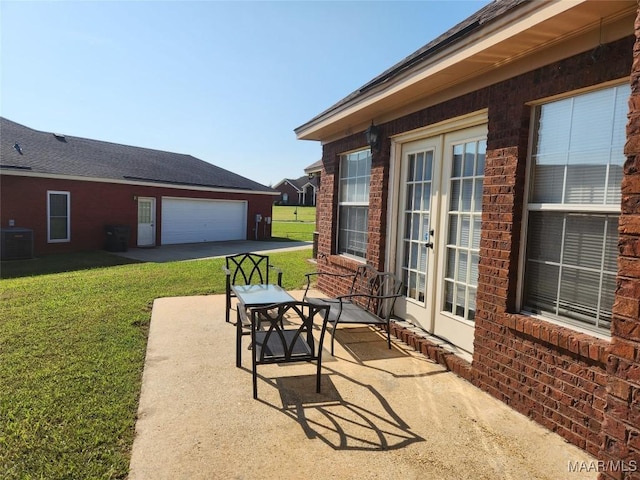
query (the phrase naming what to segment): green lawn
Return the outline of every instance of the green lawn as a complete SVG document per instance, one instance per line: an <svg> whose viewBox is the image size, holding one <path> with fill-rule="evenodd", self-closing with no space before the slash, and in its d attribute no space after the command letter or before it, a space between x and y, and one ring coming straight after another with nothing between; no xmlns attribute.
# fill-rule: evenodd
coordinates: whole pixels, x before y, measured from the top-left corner
<svg viewBox="0 0 640 480"><path fill-rule="evenodd" d="M316 229L316 207L273 206L272 238L276 239L278 238L282 239L300 241L313 241L313 234Z"/></svg>
<svg viewBox="0 0 640 480"><path fill-rule="evenodd" d="M315 224L316 220L316 207L298 206L281 206L273 205L273 222L310 222Z"/></svg>
<svg viewBox="0 0 640 480"><path fill-rule="evenodd" d="M76 271L4 279L0 281L0 383L0 471L3 479L124 479L127 474L139 396L149 322L153 300L160 297L224 293L223 259L156 264L142 263L90 269L85 257L80 255ZM272 262L284 271L284 287L288 289L300 288L304 282L304 273L314 270L307 260L311 255L311 250L271 254ZM62 264L74 271L74 255L66 255L49 261L55 265ZM111 262L113 255L96 251L94 260L99 264ZM3 262L2 270L12 263L14 272L19 269L16 265L25 262Z"/></svg>

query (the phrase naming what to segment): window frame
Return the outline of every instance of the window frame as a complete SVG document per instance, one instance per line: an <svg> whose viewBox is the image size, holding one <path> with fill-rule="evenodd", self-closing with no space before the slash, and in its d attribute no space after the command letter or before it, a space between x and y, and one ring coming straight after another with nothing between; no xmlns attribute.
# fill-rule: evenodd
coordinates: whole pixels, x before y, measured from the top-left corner
<svg viewBox="0 0 640 480"><path fill-rule="evenodd" d="M605 328L565 316L552 314L547 312L539 313L533 312L525 308L525 290L528 254L528 248L529 234L528 229L531 212L538 212L594 215L621 215L621 203L586 204L582 203L533 203L533 191L534 171L536 164L534 156L535 144L537 137L537 119L538 112L545 104L577 97L581 95L614 88L629 85L629 77L596 85L589 88L572 91L564 94L528 103L531 108L531 116L527 157L527 165L525 179L522 223L521 228L520 252L518 266L518 284L516 300L517 311L524 314L567 328L591 335L603 339L611 339L611 334ZM602 268L599 273L603 274Z"/></svg>
<svg viewBox="0 0 640 480"><path fill-rule="evenodd" d="M341 255L360 262L366 262L368 239L370 196L371 173L372 163L372 153L370 148L361 148L356 150L342 153L339 156L337 191L337 201L335 243L336 246L335 251L337 255ZM364 233L365 237L365 249L362 256L353 253L349 253L348 249L342 248L340 240L341 234L341 212L343 207L366 208L367 219L364 231L359 233ZM368 183L365 184L366 190L366 201L343 200L342 195L342 187L344 179L355 178L359 178L357 175L352 177L343 177L343 162L352 155L367 154L366 158L369 163L368 168Z"/></svg>
<svg viewBox="0 0 640 480"><path fill-rule="evenodd" d="M47 243L69 243L71 240L70 230L71 232L71 213L70 209L71 205L70 198L71 195L69 191L63 191L47 190ZM64 195L66 198L66 217L57 216L54 218L66 218L66 234L65 238L52 238L52 229L51 201L52 195Z"/></svg>

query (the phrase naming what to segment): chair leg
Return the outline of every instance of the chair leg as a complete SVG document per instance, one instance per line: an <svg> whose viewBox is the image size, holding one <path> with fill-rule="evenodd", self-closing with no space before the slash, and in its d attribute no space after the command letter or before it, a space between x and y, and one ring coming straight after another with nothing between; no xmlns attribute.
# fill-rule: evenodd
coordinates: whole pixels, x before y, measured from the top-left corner
<svg viewBox="0 0 640 480"><path fill-rule="evenodd" d="M241 366L241 355L242 323L240 317L240 312L241 311L237 310L236 336L236 365L239 369Z"/></svg>
<svg viewBox="0 0 640 480"><path fill-rule="evenodd" d="M226 299L226 312L225 319L228 324L230 321L230 310L231 304L229 296L227 294Z"/></svg>
<svg viewBox="0 0 640 480"><path fill-rule="evenodd" d="M337 327L338 322L336 321L333 326L331 337L331 355L334 356L334 345L335 335Z"/></svg>
<svg viewBox="0 0 640 480"><path fill-rule="evenodd" d="M259 398L257 396L257 374L255 360L253 362L252 374L253 390L253 398L255 399ZM254 355L253 352L252 355Z"/></svg>
<svg viewBox="0 0 640 480"><path fill-rule="evenodd" d="M321 391L321 362L319 359L317 362L317 370L316 389L316 393L320 393Z"/></svg>

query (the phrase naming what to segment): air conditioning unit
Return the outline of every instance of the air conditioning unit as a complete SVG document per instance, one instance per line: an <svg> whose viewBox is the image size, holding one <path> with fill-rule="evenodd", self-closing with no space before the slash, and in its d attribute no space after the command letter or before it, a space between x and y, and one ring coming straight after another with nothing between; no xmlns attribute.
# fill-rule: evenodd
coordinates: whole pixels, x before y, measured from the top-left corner
<svg viewBox="0 0 640 480"><path fill-rule="evenodd" d="M28 259L33 258L33 230L24 228L9 228L5 229L0 229L0 260L7 260Z"/></svg>

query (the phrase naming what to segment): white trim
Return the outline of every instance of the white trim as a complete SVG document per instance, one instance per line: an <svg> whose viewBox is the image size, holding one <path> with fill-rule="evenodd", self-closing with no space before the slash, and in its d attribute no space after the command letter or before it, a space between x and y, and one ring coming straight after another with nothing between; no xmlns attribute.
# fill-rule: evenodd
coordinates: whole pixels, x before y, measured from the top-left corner
<svg viewBox="0 0 640 480"><path fill-rule="evenodd" d="M611 336L603 333L602 329L598 330L586 328L584 322L583 325L569 318L559 317L555 318L550 315L547 316L526 311L522 309L519 313L522 315L526 315L530 317L562 327L592 336L604 340L611 342L612 338Z"/></svg>
<svg viewBox="0 0 640 480"><path fill-rule="evenodd" d="M555 204L545 203L547 204L533 203L527 204L526 209L528 206L528 211L548 211L557 212L594 213L620 213L621 210L619 205L611 204L573 204L569 203Z"/></svg>
<svg viewBox="0 0 640 480"><path fill-rule="evenodd" d="M401 133L390 137L392 144L395 142L401 144L443 134L447 134L457 130L461 130L488 123L488 109L485 108L468 114L421 127L417 129Z"/></svg>
<svg viewBox="0 0 640 480"><path fill-rule="evenodd" d="M95 177L87 177L67 175L18 171L14 171L4 168L0 168L0 176L6 175L37 178L42 178L58 180L68 180L85 182L106 183L142 186L177 189L181 190L202 191L221 193L232 193L262 195L279 196L279 192L254 191L252 190L211 187L183 185L178 184L125 180L112 179Z"/></svg>
<svg viewBox="0 0 640 480"><path fill-rule="evenodd" d="M546 97L541 98L527 102L525 104L532 107L538 107L553 102L578 96L584 94L601 90L608 88L613 88L625 85L630 85L631 77L627 76L621 78L577 89ZM534 121L535 117L533 110L531 120Z"/></svg>
<svg viewBox="0 0 640 480"><path fill-rule="evenodd" d="M71 222L70 199L71 193L68 191L64 191L48 190L46 199L47 213L47 243L69 243L71 240L70 229L71 231ZM51 239L51 223L50 200L51 195L66 195L67 213L66 238L62 239Z"/></svg>

